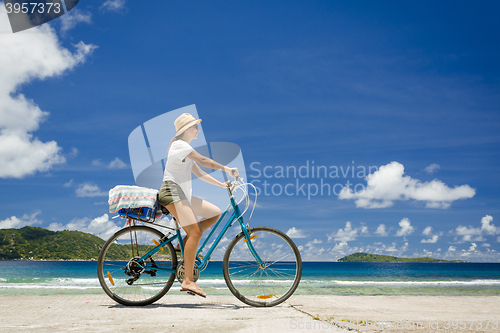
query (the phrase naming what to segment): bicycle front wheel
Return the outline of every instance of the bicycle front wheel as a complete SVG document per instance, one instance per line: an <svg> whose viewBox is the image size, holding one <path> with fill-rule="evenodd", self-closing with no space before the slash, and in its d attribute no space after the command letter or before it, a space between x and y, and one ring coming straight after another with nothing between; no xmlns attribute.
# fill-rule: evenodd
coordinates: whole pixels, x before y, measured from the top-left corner
<svg viewBox="0 0 500 333"><path fill-rule="evenodd" d="M166 294L174 282L177 259L173 245L169 243L161 248L155 253L141 259L146 254L157 246L164 236L160 231L150 227L142 226L133 226L119 230L105 243L100 253L98 261L98 275L99 281L106 294L116 301L124 305L141 306L150 304L156 301Z"/></svg>
<svg viewBox="0 0 500 333"><path fill-rule="evenodd" d="M251 306L264 307L274 306L283 302L291 296L298 286L301 278L302 266L301 256L294 242L285 234L279 230L268 227L256 227L248 230L253 247L264 264L260 265L252 254L243 231L228 245L223 261L223 272L226 283L231 292L241 301Z"/></svg>

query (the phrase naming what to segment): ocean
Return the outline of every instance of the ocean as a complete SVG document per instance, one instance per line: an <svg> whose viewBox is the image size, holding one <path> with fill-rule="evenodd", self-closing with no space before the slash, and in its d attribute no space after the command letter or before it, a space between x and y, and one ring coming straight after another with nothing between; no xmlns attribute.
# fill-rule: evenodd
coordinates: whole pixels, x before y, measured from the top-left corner
<svg viewBox="0 0 500 333"><path fill-rule="evenodd" d="M452 296L500 296L500 263L355 263L333 262L304 262L303 267L302 280L295 294L312 295L429 295ZM0 261L0 295L44 295L67 294L97 294L104 293L99 284L96 271L97 262L93 261ZM222 262L213 261L202 273L198 283L208 295L231 295L225 284L222 271ZM180 284L176 282L168 293L179 293Z"/></svg>

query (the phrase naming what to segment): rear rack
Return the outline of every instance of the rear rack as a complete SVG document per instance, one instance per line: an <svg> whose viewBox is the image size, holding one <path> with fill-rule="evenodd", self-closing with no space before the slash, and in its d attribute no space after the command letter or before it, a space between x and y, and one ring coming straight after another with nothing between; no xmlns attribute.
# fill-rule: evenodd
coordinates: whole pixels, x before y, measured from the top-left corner
<svg viewBox="0 0 500 333"><path fill-rule="evenodd" d="M157 226L165 228L172 230L175 230L175 228L159 224L155 224L156 219L158 210L161 210L162 214L167 217L171 213L163 207L159 205L158 200L155 204L154 209L150 207L133 207L123 208L118 211L117 212L119 216L127 220L127 225L135 225L135 222L142 222L150 224L154 224ZM176 227L179 228L179 226L175 218L172 215L172 217L175 222Z"/></svg>
<svg viewBox="0 0 500 333"><path fill-rule="evenodd" d="M156 219L156 213L159 207L157 202L153 210L151 207L122 208L117 212L119 216L124 218L128 220L133 220L150 223L154 223Z"/></svg>

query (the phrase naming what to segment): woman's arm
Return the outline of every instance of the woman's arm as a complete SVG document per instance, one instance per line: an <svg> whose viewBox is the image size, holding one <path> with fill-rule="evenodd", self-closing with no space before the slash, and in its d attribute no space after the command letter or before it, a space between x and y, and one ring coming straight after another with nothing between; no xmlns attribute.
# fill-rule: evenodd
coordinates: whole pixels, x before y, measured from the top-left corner
<svg viewBox="0 0 500 333"><path fill-rule="evenodd" d="M219 163L209 158L202 155L195 151L193 151L186 156L191 159L200 165L204 167L219 170L225 171L226 172L230 175L235 178L239 175L237 168L230 168Z"/></svg>
<svg viewBox="0 0 500 333"><path fill-rule="evenodd" d="M200 179L210 184L218 186L225 188L227 188L227 183L223 183L214 178L208 174L204 171L195 163L192 168L192 172Z"/></svg>

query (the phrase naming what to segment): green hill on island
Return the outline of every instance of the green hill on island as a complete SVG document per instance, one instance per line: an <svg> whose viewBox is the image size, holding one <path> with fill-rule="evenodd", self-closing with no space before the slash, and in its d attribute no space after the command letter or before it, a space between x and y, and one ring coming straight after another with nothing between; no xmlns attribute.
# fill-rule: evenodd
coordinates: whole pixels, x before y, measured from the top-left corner
<svg viewBox="0 0 500 333"><path fill-rule="evenodd" d="M97 260L101 248L105 241L94 235L78 231L53 231L41 228L27 226L20 229L0 229L0 260ZM128 248L123 245L118 245L114 244L111 249L116 259L123 259L130 256L127 253Z"/></svg>
<svg viewBox="0 0 500 333"><path fill-rule="evenodd" d="M344 257L337 260L339 262L419 262L424 263L431 262L429 263L446 262L465 262L467 261L457 260L449 261L447 260L435 259L427 257L423 258L400 258L392 256L384 255L371 254L359 252L360 253L355 253Z"/></svg>

